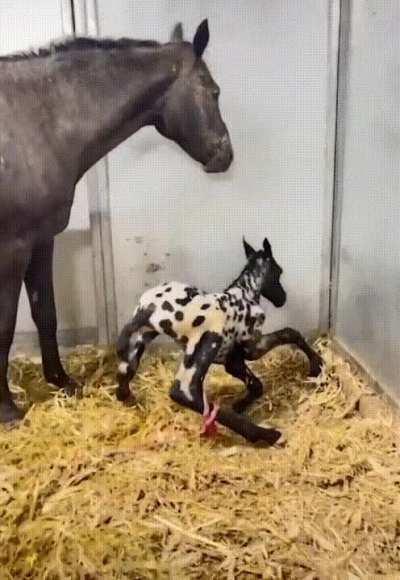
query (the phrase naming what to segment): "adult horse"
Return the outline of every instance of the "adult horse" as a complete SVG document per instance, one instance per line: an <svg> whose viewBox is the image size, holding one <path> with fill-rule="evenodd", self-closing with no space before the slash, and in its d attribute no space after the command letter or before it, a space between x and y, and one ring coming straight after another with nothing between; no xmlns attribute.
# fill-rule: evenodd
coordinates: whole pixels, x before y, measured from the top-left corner
<svg viewBox="0 0 400 580"><path fill-rule="evenodd" d="M77 384L66 373L60 361L56 335L57 325L52 268L54 236L64 230L68 224L76 183L90 167L121 142L144 126L153 125L164 136L176 142L208 172L224 172L230 166L233 156L229 135L221 116L218 103L219 89L202 58L209 39L208 23L205 19L198 28L192 43L182 41L182 26L177 25L169 43L123 39L118 40L79 38L32 53L21 53L0 58L0 378L0 423L22 418L23 413L13 402L7 383L8 356L14 335L18 303L22 282L26 285L33 319L39 334L44 375L47 381L71 394L75 391Z"/></svg>

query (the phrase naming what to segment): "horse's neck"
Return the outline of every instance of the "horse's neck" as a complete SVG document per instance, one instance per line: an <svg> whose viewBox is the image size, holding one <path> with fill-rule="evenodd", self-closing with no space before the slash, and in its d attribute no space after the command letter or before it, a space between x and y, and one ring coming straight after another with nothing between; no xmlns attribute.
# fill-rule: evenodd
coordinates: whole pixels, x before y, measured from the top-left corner
<svg viewBox="0 0 400 580"><path fill-rule="evenodd" d="M249 302L254 302L258 303L260 298L260 286L254 275L249 271L245 269L237 279L228 287L227 292L233 294L239 295Z"/></svg>
<svg viewBox="0 0 400 580"><path fill-rule="evenodd" d="M65 128L64 140L66 144L73 144L73 149L70 154L76 155L79 177L102 157L119 144L142 127L153 123L156 103L160 100L177 75L177 67L172 57L165 52L162 47L141 49L120 49L108 54L93 50L83 51L79 54L66 55L62 65L62 72L59 66L55 76L62 90L62 100L57 109L59 126Z"/></svg>

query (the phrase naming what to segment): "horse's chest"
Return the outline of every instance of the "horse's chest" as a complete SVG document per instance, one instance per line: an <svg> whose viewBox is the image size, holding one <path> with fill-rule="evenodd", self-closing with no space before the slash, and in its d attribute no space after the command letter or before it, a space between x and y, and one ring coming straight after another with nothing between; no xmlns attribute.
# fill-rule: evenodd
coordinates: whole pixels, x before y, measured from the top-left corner
<svg viewBox="0 0 400 580"><path fill-rule="evenodd" d="M0 202L3 209L0 211L0 224L2 232L5 233L9 230L14 232L15 230L30 231L39 242L43 239L47 239L56 235L64 230L68 225L72 203L73 195L57 197L57 192L48 192L44 191L40 192L19 190L12 192L3 190L3 184L0 184Z"/></svg>
<svg viewBox="0 0 400 580"><path fill-rule="evenodd" d="M74 190L73 172L67 172L58 159L54 152L44 147L40 140L35 142L34 135L26 145L26 138L22 140L24 147L8 135L0 136L0 203L2 208L0 219L2 230L7 229L7 225L12 224L13 228L34 231L41 237L53 236L65 229L68 223Z"/></svg>

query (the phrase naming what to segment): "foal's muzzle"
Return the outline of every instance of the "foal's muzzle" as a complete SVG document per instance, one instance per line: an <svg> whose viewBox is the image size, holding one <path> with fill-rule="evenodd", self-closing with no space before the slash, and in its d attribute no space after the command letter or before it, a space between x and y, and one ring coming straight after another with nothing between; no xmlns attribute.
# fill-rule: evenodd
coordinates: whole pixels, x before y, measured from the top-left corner
<svg viewBox="0 0 400 580"><path fill-rule="evenodd" d="M285 304L286 300L286 294L284 290L282 290L273 294L272 298L271 296L271 301L275 307L279 308L283 306Z"/></svg>

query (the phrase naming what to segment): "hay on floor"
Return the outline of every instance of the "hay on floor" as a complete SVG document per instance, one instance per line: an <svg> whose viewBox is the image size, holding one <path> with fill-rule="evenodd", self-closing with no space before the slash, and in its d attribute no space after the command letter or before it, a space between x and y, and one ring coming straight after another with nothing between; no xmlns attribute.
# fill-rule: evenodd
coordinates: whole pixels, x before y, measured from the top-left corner
<svg viewBox="0 0 400 580"><path fill-rule="evenodd" d="M125 408L114 399L116 362L111 352L90 347L77 349L68 358L69 372L85 381L84 399L70 400L48 391L37 363L20 357L12 363L12 381L26 390L14 389L20 401L38 398L19 427L11 430L0 426L0 578L75 579L132 579L141 578L210 579L296 578L324 580L370 578L400 578L400 442L398 425L387 405L358 378L344 361L334 356L325 340L317 345L328 363L323 375L313 382L306 379L307 365L299 352L288 348L276 350L253 365L266 386L265 395L250 413L258 422L267 421L284 429L288 444L283 448L257 449L223 428L215 441L200 439L201 417L172 403L167 394L178 362L177 355L149 355L142 364L134 385L139 401L136 408ZM227 401L242 390L242 385L215 366L208 381L210 395Z"/></svg>

